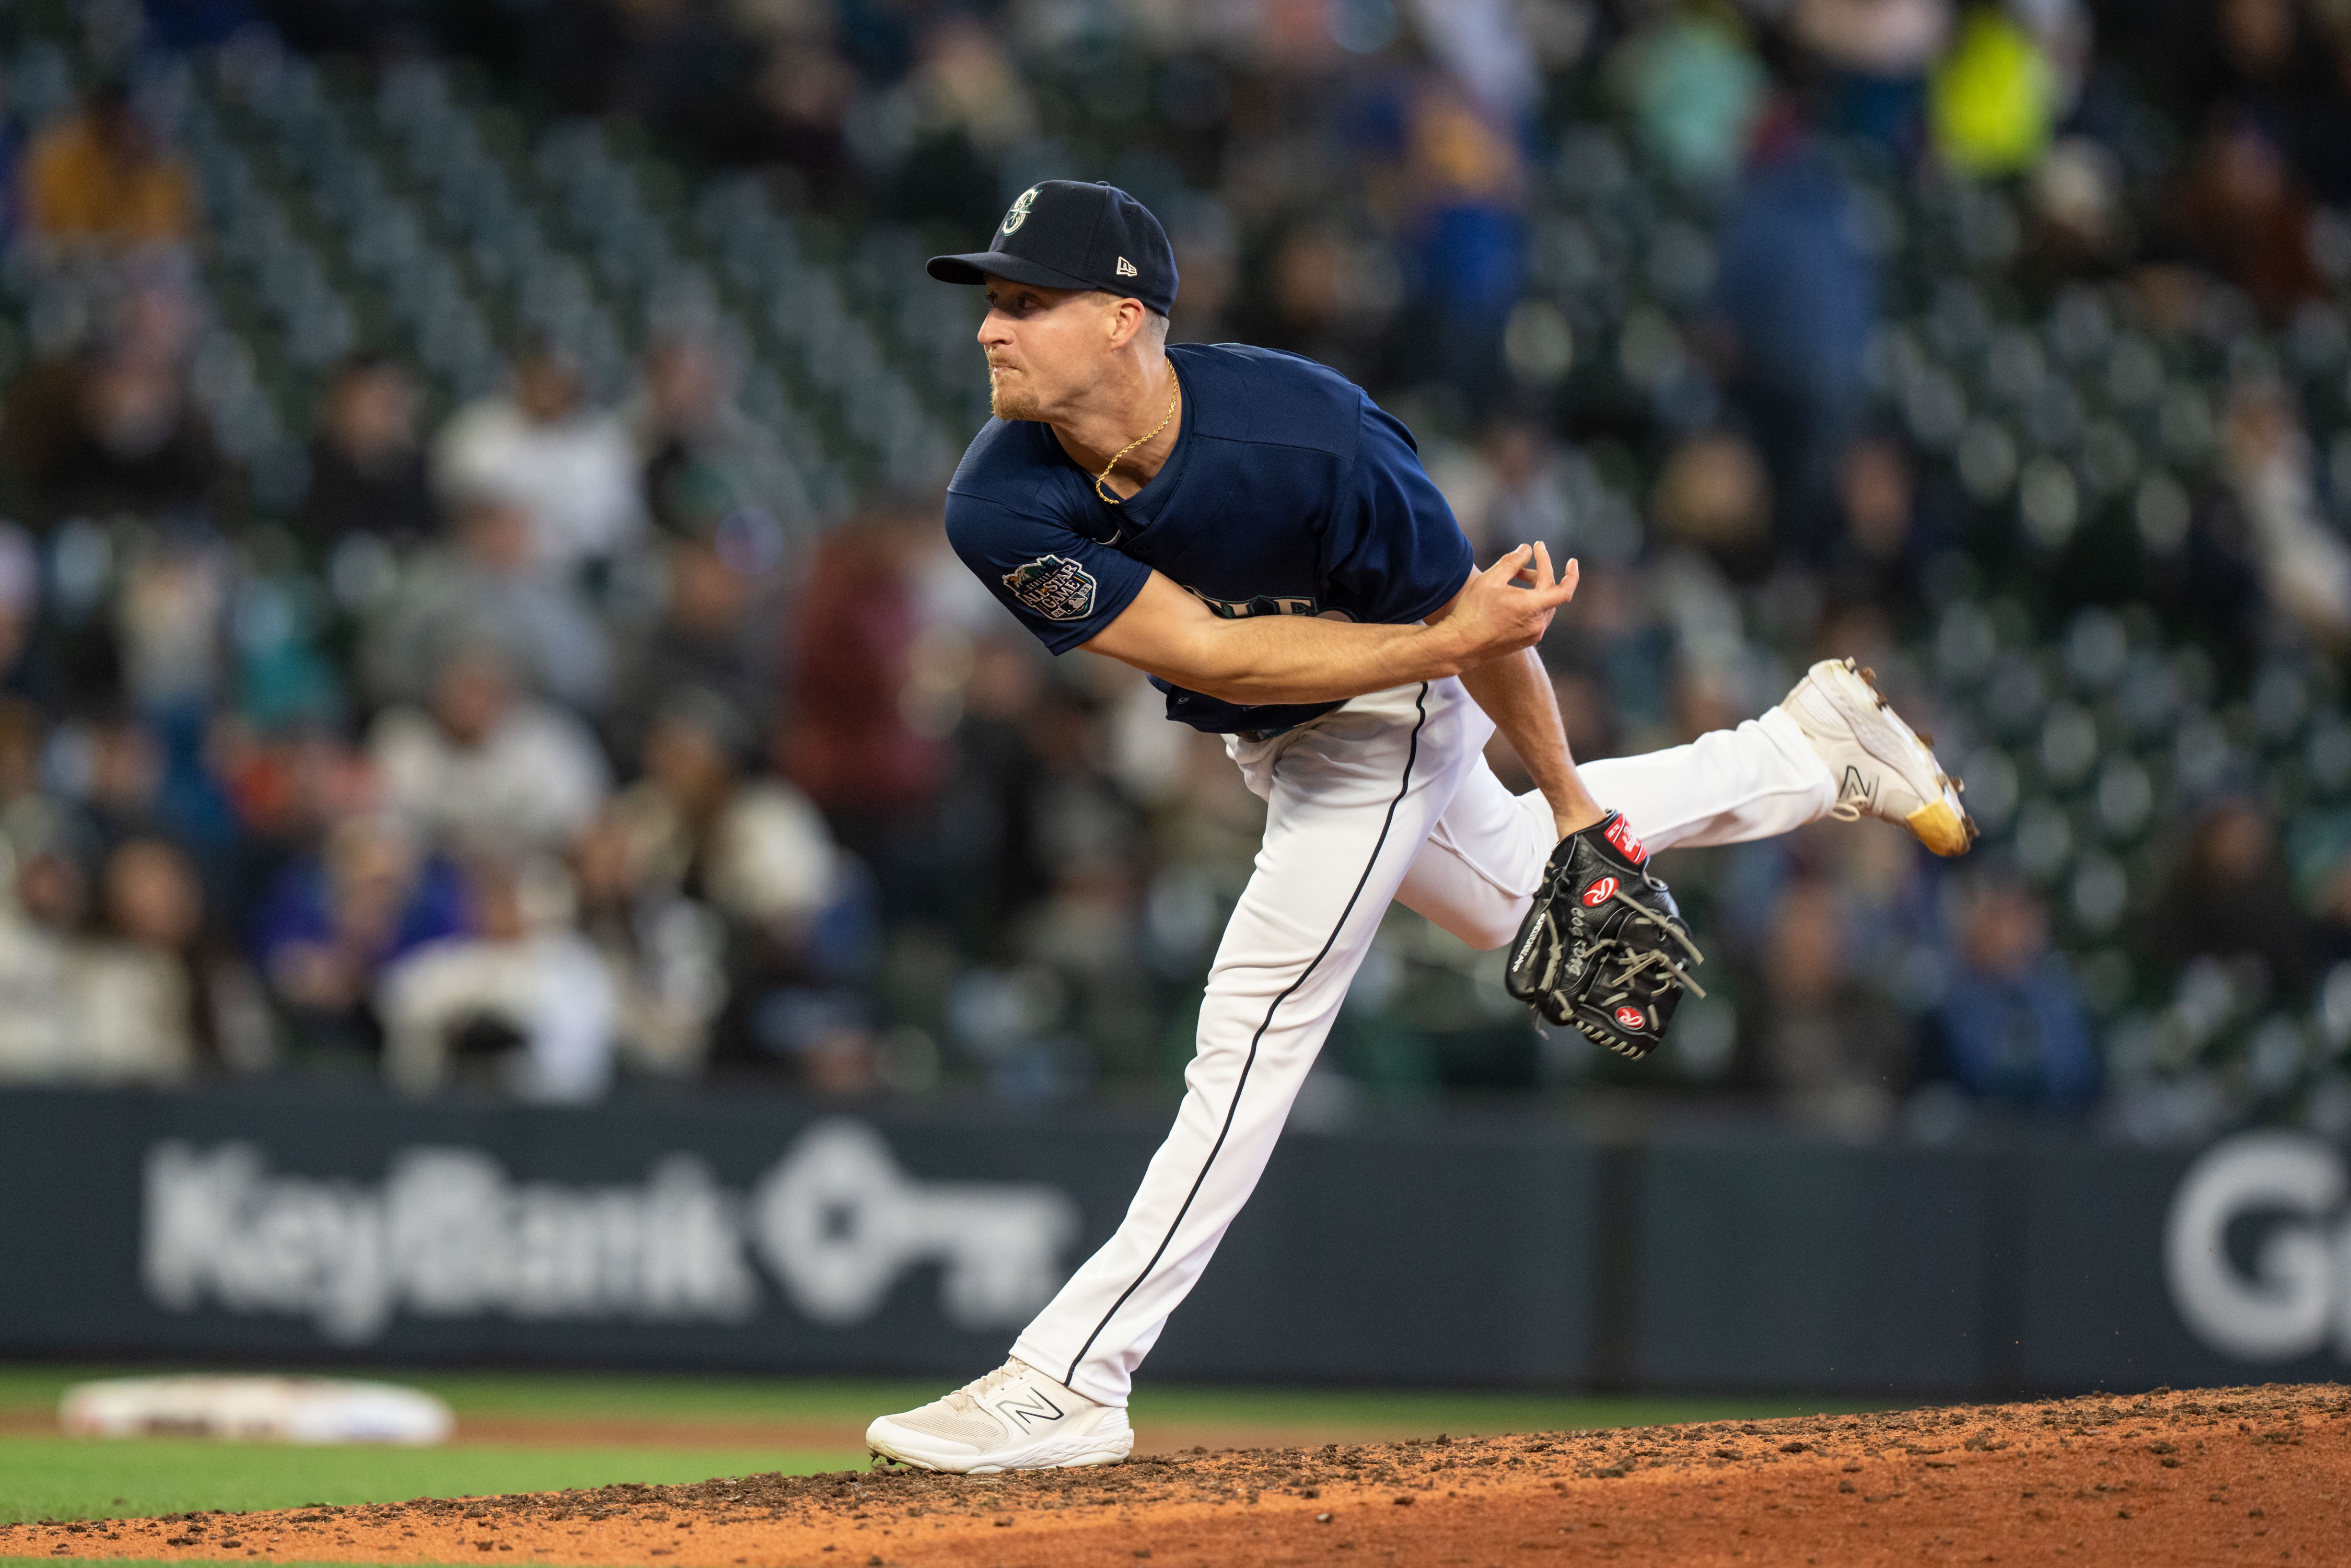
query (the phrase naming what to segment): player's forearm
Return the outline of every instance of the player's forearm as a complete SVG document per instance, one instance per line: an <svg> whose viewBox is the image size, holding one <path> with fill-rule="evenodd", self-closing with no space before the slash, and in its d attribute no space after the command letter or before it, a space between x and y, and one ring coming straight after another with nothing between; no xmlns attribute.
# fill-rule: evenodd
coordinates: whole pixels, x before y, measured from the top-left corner
<svg viewBox="0 0 2351 1568"><path fill-rule="evenodd" d="M1427 614L1424 624L1368 623L1283 614L1225 620L1210 612L1198 599L1155 570L1113 623L1081 645L1196 692L1243 706L1286 705L1339 701L1417 681L1441 678L1539 642L1557 608L1573 595L1575 567L1554 582L1546 553L1539 547L1524 547L1469 577L1454 597Z"/></svg>
<svg viewBox="0 0 2351 1568"><path fill-rule="evenodd" d="M1153 671L1179 685L1238 705L1285 705L1338 701L1411 683L1459 674L1463 667L1462 637L1442 626L1368 624L1292 616L1265 616L1206 623L1181 654L1185 669L1161 668Z"/></svg>
<svg viewBox="0 0 2351 1568"><path fill-rule="evenodd" d="M1462 671L1460 678L1464 686L1515 750L1552 811L1562 836L1600 820L1604 810L1585 788L1573 761L1548 676L1536 653L1530 648Z"/></svg>

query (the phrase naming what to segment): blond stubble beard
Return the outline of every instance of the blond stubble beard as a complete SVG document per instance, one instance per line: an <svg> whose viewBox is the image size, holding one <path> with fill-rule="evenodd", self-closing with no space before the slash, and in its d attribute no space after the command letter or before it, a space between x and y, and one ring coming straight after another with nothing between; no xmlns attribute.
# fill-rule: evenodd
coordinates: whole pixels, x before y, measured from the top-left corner
<svg viewBox="0 0 2351 1568"><path fill-rule="evenodd" d="M992 415L998 420L1010 421L1034 420L1040 417L1039 405L1034 396L1024 390L1017 390L1008 384L1010 377L1003 375L991 375L989 386Z"/></svg>

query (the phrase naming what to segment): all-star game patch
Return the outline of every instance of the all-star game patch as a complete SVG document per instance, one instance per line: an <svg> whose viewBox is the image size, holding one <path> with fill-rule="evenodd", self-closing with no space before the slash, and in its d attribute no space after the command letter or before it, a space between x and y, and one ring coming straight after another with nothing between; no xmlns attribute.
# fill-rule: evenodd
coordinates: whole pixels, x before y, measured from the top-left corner
<svg viewBox="0 0 2351 1568"><path fill-rule="evenodd" d="M1002 578L1005 587L1020 603L1037 614L1056 621L1083 620L1094 608L1097 586L1095 579L1077 563L1051 554L1022 565Z"/></svg>

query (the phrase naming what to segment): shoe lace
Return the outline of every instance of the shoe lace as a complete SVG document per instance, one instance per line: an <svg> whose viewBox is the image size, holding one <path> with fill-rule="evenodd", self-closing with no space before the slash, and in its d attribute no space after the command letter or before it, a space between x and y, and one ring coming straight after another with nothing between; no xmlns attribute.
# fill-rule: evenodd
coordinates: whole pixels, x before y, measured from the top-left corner
<svg viewBox="0 0 2351 1568"><path fill-rule="evenodd" d="M1008 1360L1003 1365L945 1396L942 1402L954 1411L966 1412L977 1408L978 1397L1019 1378L1028 1369L1017 1361Z"/></svg>

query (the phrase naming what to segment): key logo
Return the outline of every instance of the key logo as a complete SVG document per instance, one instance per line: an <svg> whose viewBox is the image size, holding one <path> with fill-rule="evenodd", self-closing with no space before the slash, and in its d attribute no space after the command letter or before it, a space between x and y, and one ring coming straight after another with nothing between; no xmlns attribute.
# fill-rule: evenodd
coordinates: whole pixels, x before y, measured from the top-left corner
<svg viewBox="0 0 2351 1568"><path fill-rule="evenodd" d="M1093 612L1097 587L1096 580L1079 564L1050 554L1020 566L1000 579L1008 591L1019 603L1038 615L1055 621L1082 620Z"/></svg>
<svg viewBox="0 0 2351 1568"><path fill-rule="evenodd" d="M1002 221L999 231L1003 235L1009 235L1020 228L1028 216L1040 190L1038 186L1032 186L1017 197Z"/></svg>
<svg viewBox="0 0 2351 1568"><path fill-rule="evenodd" d="M1646 861L1646 852L1639 840L1633 833L1624 817L1620 813L1611 820L1604 831L1604 837L1633 862L1638 864Z"/></svg>
<svg viewBox="0 0 2351 1568"><path fill-rule="evenodd" d="M1629 1006L1621 1006L1614 1010L1614 1018L1619 1026L1631 1030L1644 1030L1647 1023L1646 1016L1641 1009Z"/></svg>
<svg viewBox="0 0 2351 1568"><path fill-rule="evenodd" d="M1618 879L1613 876L1604 876L1590 886L1580 898L1583 906L1596 908L1614 894L1619 885Z"/></svg>

